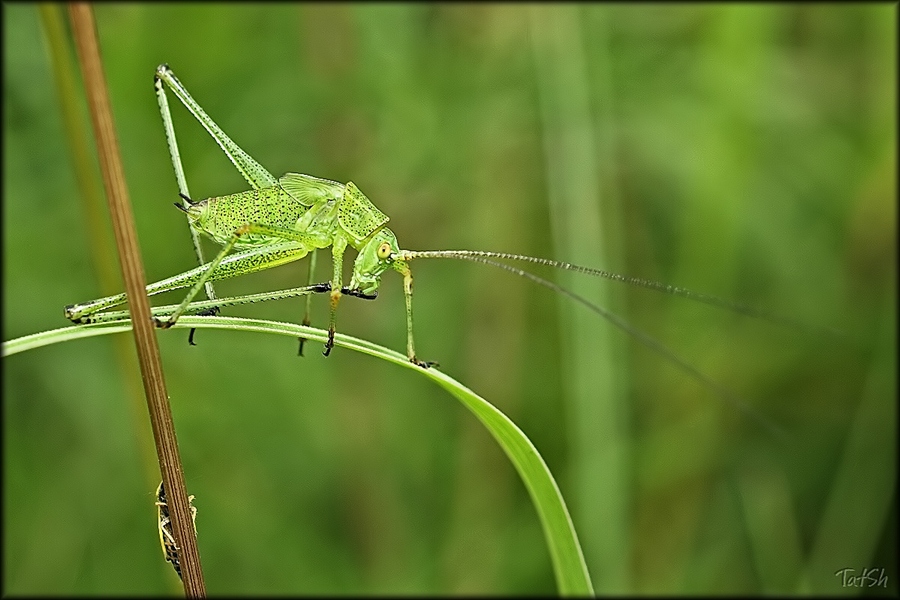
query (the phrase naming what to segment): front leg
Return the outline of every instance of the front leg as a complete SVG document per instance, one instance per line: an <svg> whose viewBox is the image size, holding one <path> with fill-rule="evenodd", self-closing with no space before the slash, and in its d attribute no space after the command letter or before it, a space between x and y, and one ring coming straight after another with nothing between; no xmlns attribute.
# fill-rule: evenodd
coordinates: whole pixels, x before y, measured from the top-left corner
<svg viewBox="0 0 900 600"><path fill-rule="evenodd" d="M440 366L437 362L420 360L416 356L414 344L412 310L412 295L413 281L411 271L408 266L404 264L399 270L404 278L404 288L407 322L407 348L408 358L410 362L425 369L434 366Z"/></svg>
<svg viewBox="0 0 900 600"><path fill-rule="evenodd" d="M333 264L333 276L331 284L330 305L330 322L328 332L328 336L323 353L324 356L329 356L330 352L334 345L334 339L337 307L341 297L342 283L342 266L343 254L347 245L347 239L342 235L339 234L335 236L332 246Z"/></svg>

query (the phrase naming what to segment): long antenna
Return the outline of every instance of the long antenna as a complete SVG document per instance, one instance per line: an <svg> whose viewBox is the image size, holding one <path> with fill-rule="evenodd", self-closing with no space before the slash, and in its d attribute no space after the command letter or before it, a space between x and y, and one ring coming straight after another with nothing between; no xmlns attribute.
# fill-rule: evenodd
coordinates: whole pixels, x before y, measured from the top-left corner
<svg viewBox="0 0 900 600"><path fill-rule="evenodd" d="M491 260L489 258L515 258L582 272L599 274L608 272L545 259L509 254L474 251L434 251L420 252L403 250L400 258L408 260L415 258L453 258L490 265L521 276L550 289L565 295L598 314L648 347L678 366L717 395L731 404L765 428L770 434L782 440L787 438L783 429L764 417L725 387L705 375L660 342L645 332L634 327L620 317L593 303L577 293L532 273L513 266ZM646 280L635 280L649 283L648 287L659 289L673 287ZM611 279L626 281L635 279L610 273ZM687 292L693 298L698 294L679 288L672 288ZM729 303L723 299L724 307L728 308ZM704 298L720 299L700 294Z"/></svg>
<svg viewBox="0 0 900 600"><path fill-rule="evenodd" d="M543 265L599 277L690 299L743 315L766 320L779 325L801 330L807 333L826 333L833 336L844 337L844 333L829 327L814 327L791 318L763 311L753 307L727 300L714 296L651 280L623 275L600 269L586 267L565 262L516 254L469 250L413 251L403 250L400 255L407 260L417 258L453 258L480 262L506 268L502 263L478 259L492 258L514 260Z"/></svg>

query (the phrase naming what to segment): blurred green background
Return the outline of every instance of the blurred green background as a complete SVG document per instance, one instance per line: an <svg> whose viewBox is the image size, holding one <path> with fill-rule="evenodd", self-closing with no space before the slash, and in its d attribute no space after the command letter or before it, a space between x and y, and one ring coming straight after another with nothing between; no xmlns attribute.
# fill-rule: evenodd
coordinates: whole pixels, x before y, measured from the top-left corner
<svg viewBox="0 0 900 600"><path fill-rule="evenodd" d="M568 299L490 267L452 261L414 261L417 351L509 414L535 443L559 481L598 593L896 593L896 5L745 6L181 5L98 5L96 15L110 93L148 279L157 280L195 266L184 217L172 207L177 191L152 86L154 68L165 61L222 128L274 174L297 171L356 184L387 214L403 248L485 249L567 260L707 292L848 334L842 339L787 329L651 291L543 272L622 315L784 431L782 439L676 366ZM338 348L325 360L316 343L302 360L291 338L205 329L190 348L183 329L158 333L190 493L196 495L200 549L209 593L552 593L556 588L539 521L515 470L478 422L445 392L411 372ZM4 358L4 593L9 594L134 594L178 592L179 582L159 553L153 494L159 480L131 338L121 334L62 344ZM4 4L3 340L63 326L62 306L122 290L107 216L92 224L83 204L63 124L47 39L36 6ZM169 96L189 183L196 198L240 191L247 185L198 124ZM338 330L400 350L406 347L401 279L387 273L377 302L343 301ZM217 285L221 294L246 293L301 285L307 269L300 263ZM299 323L303 303L293 300L225 311ZM886 568L887 588L843 588L835 570ZM326 325L327 301L317 298L313 325Z"/></svg>

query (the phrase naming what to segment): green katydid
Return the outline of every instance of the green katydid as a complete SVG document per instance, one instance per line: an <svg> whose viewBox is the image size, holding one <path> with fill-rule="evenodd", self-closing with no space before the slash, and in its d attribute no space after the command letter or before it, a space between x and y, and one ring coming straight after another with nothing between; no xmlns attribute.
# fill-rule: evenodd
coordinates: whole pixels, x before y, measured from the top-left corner
<svg viewBox="0 0 900 600"><path fill-rule="evenodd" d="M336 309L342 294L374 300L384 271L394 270L403 275L407 326L407 356L412 363L426 368L435 364L419 360L414 347L412 309L412 275L408 263L415 258L453 258L480 262L511 271L568 296L590 308L681 367L718 394L741 406L737 399L652 338L584 298L534 274L491 259L506 259L530 262L607 278L697 300L733 311L794 326L797 322L704 294L664 284L557 261L514 254L461 250L419 252L400 249L395 235L386 225L389 219L351 182L343 183L292 172L276 178L232 141L195 101L165 63L156 69L155 87L180 194L185 204L176 204L187 216L201 266L147 286L148 295L191 286L189 291L179 306L153 308L154 319L158 327L170 327L185 312L213 312L225 306L306 295L306 313L303 323L308 324L310 294L330 292L330 323L324 353L327 357L334 343ZM206 129L252 187L248 191L196 201L191 200L179 154L164 86L168 87ZM300 259L310 255L310 280L307 286L282 291L229 298L216 298L211 282L263 270ZM64 316L76 323L93 323L121 318L125 313L107 311L126 302L124 293L66 307ZM333 270L331 282L312 284L316 250L331 247ZM205 234L223 246L213 261L205 264L197 233ZM342 285L342 258L348 245L358 251L349 285ZM205 285L208 301L192 301Z"/></svg>

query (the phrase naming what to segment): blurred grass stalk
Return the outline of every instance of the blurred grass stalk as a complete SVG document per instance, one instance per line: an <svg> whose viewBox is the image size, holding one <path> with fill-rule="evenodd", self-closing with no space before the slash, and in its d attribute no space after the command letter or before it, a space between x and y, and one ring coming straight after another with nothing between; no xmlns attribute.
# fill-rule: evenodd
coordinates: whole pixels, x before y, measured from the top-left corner
<svg viewBox="0 0 900 600"><path fill-rule="evenodd" d="M607 169L611 164L610 82L606 76L597 85L607 92L594 104L585 53L586 41L581 34L585 10L579 5L529 7L529 30L534 59L547 179L547 189L556 259L582 264L603 266L617 264L618 244L608 232L620 231L614 198L603 198L604 189L611 190ZM631 591L631 519L630 510L631 460L624 343L613 338L610 326L564 298L559 298L561 329L561 366L570 408L568 437L572 444L572 466L567 478L575 488L573 511L584 547L588 566L600 594L619 594ZM564 286L616 313L617 299L600 281L563 272ZM606 39L592 39L593 61L607 67ZM595 124L595 111L601 115L599 134ZM593 23L603 32L605 24Z"/></svg>
<svg viewBox="0 0 900 600"><path fill-rule="evenodd" d="M882 536L888 531L892 511L896 511L897 389L896 351L897 347L895 300L889 293L886 297L884 314L887 322L882 323L876 346L881 351L873 352L874 359L868 368L867 379L858 408L853 418L832 486L826 502L798 591L817 593L834 592L836 573L842 569L853 569L856 576L867 567L889 567L873 563ZM844 589L845 593L855 593L853 587Z"/></svg>
<svg viewBox="0 0 900 600"><path fill-rule="evenodd" d="M79 101L78 86L75 79L75 60L61 4L41 3L38 8L45 46L56 88L67 148L71 157L81 208L80 213L84 218L91 261L101 295L112 295L122 288L114 260L115 250L106 216L97 163L91 152L91 142L85 124L84 110ZM154 486L158 473L155 456L151 449L151 432L145 416L143 396L135 358L129 340L121 335L114 337L116 369L125 387L131 414L135 442L141 454L147 485Z"/></svg>

